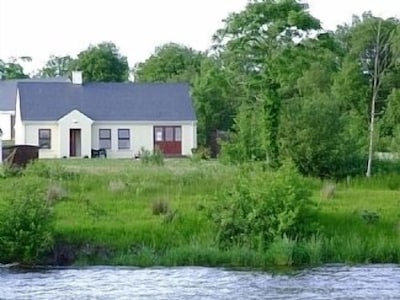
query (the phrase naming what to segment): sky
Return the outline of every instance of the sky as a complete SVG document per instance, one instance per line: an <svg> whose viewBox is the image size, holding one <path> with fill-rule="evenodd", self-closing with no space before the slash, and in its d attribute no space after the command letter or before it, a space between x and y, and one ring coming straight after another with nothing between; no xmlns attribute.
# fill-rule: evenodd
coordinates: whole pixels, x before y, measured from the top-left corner
<svg viewBox="0 0 400 300"><path fill-rule="evenodd" d="M7 60L11 57L29 56L33 58L33 62L23 64L26 72L30 73L43 66L50 55L62 56L67 55L75 56L90 45L112 40L119 48L121 53L127 57L131 68L135 63L143 61L151 55L156 47L168 42L175 42L184 44L198 50L205 50L211 46L211 36L223 25L222 20L232 12L243 10L248 0L0 0L0 59ZM366 11L372 11L375 15L385 17L400 17L400 0L308 0L311 14L321 20L324 29L335 29L337 25L350 22L353 14L359 15Z"/></svg>

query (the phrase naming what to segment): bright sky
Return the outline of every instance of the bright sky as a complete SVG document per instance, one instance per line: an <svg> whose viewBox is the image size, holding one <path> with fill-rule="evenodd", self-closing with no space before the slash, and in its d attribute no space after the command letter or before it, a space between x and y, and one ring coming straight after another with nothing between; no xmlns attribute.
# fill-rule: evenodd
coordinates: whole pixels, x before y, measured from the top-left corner
<svg viewBox="0 0 400 300"><path fill-rule="evenodd" d="M122 54L127 56L131 67L137 62L143 61L153 52L155 47L171 41L184 44L199 50L204 50L210 47L212 34L222 25L221 20L231 12L239 11L245 7L247 0L0 0L0 59L6 60L10 57L31 56L34 62L25 65L26 71L30 72L42 66L51 54L60 56L69 54L75 56L90 45L105 41L112 41L119 47ZM311 13L322 21L324 28L333 29L339 24L351 21L351 16L370 10L376 15L385 17L400 16L400 0L308 0Z"/></svg>

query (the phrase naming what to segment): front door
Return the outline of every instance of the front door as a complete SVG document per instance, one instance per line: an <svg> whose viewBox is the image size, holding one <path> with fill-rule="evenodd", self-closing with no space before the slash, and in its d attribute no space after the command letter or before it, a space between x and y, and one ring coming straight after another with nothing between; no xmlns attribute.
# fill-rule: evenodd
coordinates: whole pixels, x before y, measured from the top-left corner
<svg viewBox="0 0 400 300"><path fill-rule="evenodd" d="M161 152L167 156L177 156L181 155L182 151L181 138L181 126L154 126L154 147L155 149L159 148Z"/></svg>
<svg viewBox="0 0 400 300"><path fill-rule="evenodd" d="M70 157L80 157L81 155L81 129L70 129Z"/></svg>

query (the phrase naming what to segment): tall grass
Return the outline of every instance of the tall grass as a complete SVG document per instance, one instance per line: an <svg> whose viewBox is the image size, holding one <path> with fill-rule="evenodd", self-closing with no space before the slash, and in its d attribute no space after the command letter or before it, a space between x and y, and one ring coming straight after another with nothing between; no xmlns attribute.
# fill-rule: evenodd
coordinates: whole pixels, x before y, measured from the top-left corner
<svg viewBox="0 0 400 300"><path fill-rule="evenodd" d="M216 240L217 229L211 217L217 194L230 189L234 180L240 171L239 167L222 165L215 161L200 161L195 163L181 159L170 160L166 159L164 165L146 165L134 160L49 160L29 169L24 176L0 178L0 204L11 190L3 187L35 177L42 177L55 198L53 205L55 216L55 240L75 245L77 249L83 249L88 244L106 248L111 255L102 256L80 250L78 264L106 264L146 266L155 265L196 265L264 268L271 266L317 265L323 263L400 263L400 175L384 175L369 179L358 178L336 184L334 197L327 199L319 194L324 183L308 178L309 186L314 190L313 199L318 204L321 229L319 233L306 240L289 239L285 237L276 240L266 249L253 250L233 245L227 249L220 249ZM168 213L156 215L153 211L155 202L162 200L168 203ZM368 222L368 214L377 216L376 222Z"/></svg>

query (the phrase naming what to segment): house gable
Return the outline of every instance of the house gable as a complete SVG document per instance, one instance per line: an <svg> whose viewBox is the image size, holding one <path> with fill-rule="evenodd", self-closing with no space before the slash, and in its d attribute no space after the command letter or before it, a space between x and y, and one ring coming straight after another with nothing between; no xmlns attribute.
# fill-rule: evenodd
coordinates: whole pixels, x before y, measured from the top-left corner
<svg viewBox="0 0 400 300"><path fill-rule="evenodd" d="M87 116L76 109L75 109L70 112L59 119L58 122L61 125L65 125L71 128L80 128L80 126L85 125L83 126L91 125L93 124L93 120Z"/></svg>
<svg viewBox="0 0 400 300"><path fill-rule="evenodd" d="M58 121L58 133L60 137L60 153L61 157L71 157L71 143L74 144L75 142L73 141L76 137L77 132L79 132L79 152L78 156L86 156L90 157L92 145L91 146L92 134L92 128L93 120L78 110L75 109L70 112L62 117Z"/></svg>

